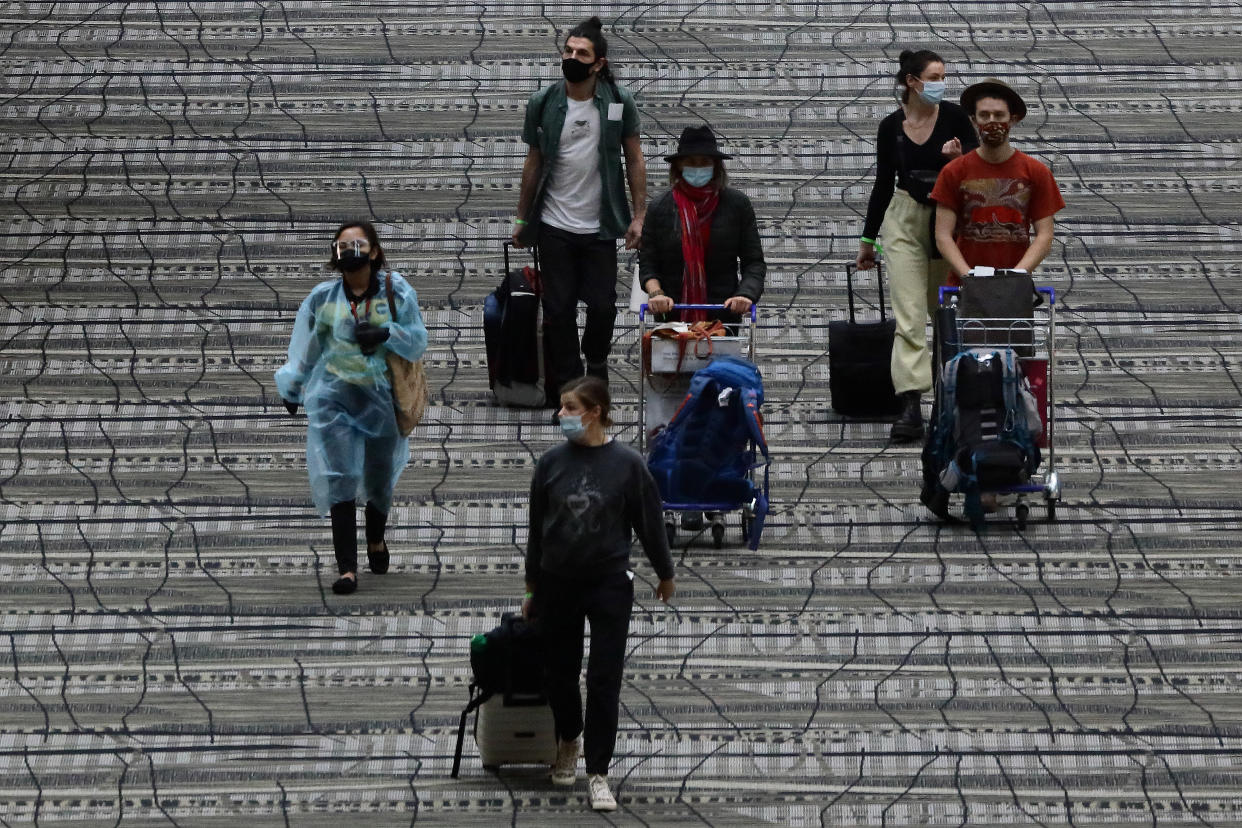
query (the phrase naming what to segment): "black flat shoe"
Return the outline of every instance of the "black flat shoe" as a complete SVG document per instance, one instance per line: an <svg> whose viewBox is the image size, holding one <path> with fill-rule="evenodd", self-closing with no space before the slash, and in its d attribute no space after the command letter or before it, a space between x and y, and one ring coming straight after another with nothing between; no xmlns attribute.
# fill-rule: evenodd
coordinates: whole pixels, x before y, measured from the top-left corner
<svg viewBox="0 0 1242 828"><path fill-rule="evenodd" d="M332 588L334 593L340 595L351 594L355 592L357 588L357 578L349 578L342 576L333 583Z"/></svg>
<svg viewBox="0 0 1242 828"><path fill-rule="evenodd" d="M388 548L385 541L382 550L372 552L368 546L367 558L370 571L375 574L386 574L389 568L390 557Z"/></svg>

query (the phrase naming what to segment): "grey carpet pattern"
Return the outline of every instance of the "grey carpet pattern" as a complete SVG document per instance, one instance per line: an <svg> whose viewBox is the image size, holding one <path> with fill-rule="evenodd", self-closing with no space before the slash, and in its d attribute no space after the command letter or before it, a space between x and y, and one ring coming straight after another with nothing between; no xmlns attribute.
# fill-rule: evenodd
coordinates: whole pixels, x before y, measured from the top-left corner
<svg viewBox="0 0 1242 828"><path fill-rule="evenodd" d="M555 75L559 34L589 10L570 3L261 2L6 3L0 14L3 215L0 473L0 826L571 825L1242 825L1242 647L1239 642L1242 330L1239 57L1242 4L1225 2L687 2L602 4L618 74L640 100L652 191L660 190L664 155L684 126L708 120L732 151L731 179L754 197L771 269L758 345L767 383L775 510L758 553L682 535L677 550L679 592L671 609L649 598L653 575L641 560L614 778L623 809L606 820L586 811L584 790L554 791L535 768L483 772L469 742L462 779L448 779L455 723L468 685L467 641L520 599L526 492L535 458L559 437L544 415L490 404L479 322L482 299L498 280L521 156L519 129L526 94ZM1014 81L1032 107L1014 141L1052 165L1069 202L1040 278L1059 292L1057 463L1066 488L1055 524L1036 519L1023 533L999 519L982 535L933 522L917 503L918 451L886 444L886 424L844 422L828 410L826 324L844 315L843 262L852 259L870 182L875 126L894 105L888 74L901 48L928 43L949 60L952 89L993 74ZM356 215L377 221L394 262L417 286L430 330L434 404L418 433L392 516L393 572L337 599L328 527L308 505L302 423L285 415L273 387L297 304L319 278L334 222ZM620 317L613 363L620 439L635 438L635 319Z"/></svg>

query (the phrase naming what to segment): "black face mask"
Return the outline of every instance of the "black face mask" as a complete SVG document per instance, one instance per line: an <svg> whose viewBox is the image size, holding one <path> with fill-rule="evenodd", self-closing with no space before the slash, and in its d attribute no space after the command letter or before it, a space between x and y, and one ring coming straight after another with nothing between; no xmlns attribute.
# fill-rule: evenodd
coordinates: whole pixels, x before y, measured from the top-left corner
<svg viewBox="0 0 1242 828"><path fill-rule="evenodd" d="M582 62L574 58L564 58L562 61L562 71L566 80L572 83L578 83L586 80L590 75L594 63L588 64Z"/></svg>
<svg viewBox="0 0 1242 828"><path fill-rule="evenodd" d="M370 265L371 261L369 254L350 250L346 250L338 255L338 262L340 269L344 272L353 272Z"/></svg>

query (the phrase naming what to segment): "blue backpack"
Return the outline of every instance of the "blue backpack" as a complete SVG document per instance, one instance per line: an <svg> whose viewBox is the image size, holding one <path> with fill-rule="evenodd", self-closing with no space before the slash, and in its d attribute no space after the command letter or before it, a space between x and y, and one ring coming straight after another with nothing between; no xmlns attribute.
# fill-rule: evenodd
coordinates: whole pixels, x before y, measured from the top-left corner
<svg viewBox="0 0 1242 828"><path fill-rule="evenodd" d="M948 519L948 494L961 491L965 496L964 511L974 528L980 528L985 520L980 494L1025 484L1040 465L1041 453L1037 443L1043 425L1033 396L1025 384L1014 349L1005 348L992 351L965 351L952 358L945 366L939 379L936 408L922 458L924 483L920 500L939 516Z"/></svg>
<svg viewBox="0 0 1242 828"><path fill-rule="evenodd" d="M761 451L765 465L769 460L769 452L763 432L760 410L764 397L761 375L753 363L735 356L721 356L694 373L686 396L669 424L652 439L648 464L665 504L688 505L704 504L723 509L753 504L754 521L750 528L750 549L756 549L768 507L766 485L761 489L749 476L755 461L755 446Z"/></svg>

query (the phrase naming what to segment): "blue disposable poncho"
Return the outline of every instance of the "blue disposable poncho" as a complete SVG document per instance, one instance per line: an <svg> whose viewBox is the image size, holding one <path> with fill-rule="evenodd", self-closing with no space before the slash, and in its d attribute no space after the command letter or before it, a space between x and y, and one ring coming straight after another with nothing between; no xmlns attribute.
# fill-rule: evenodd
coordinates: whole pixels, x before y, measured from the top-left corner
<svg viewBox="0 0 1242 828"><path fill-rule="evenodd" d="M414 289L396 272L390 274L397 310L395 319L391 313L384 286L384 272L373 277L369 297L350 303L342 278L324 282L315 287L299 308L285 365L274 374L281 398L304 405L308 419L307 462L313 500L318 511L327 517L334 503L362 499L386 514L390 509L393 489L409 458L409 441L398 432L386 359L388 350L413 361L419 359L426 348L427 336ZM363 354L354 338L355 318L389 330L389 338L370 355Z"/></svg>

